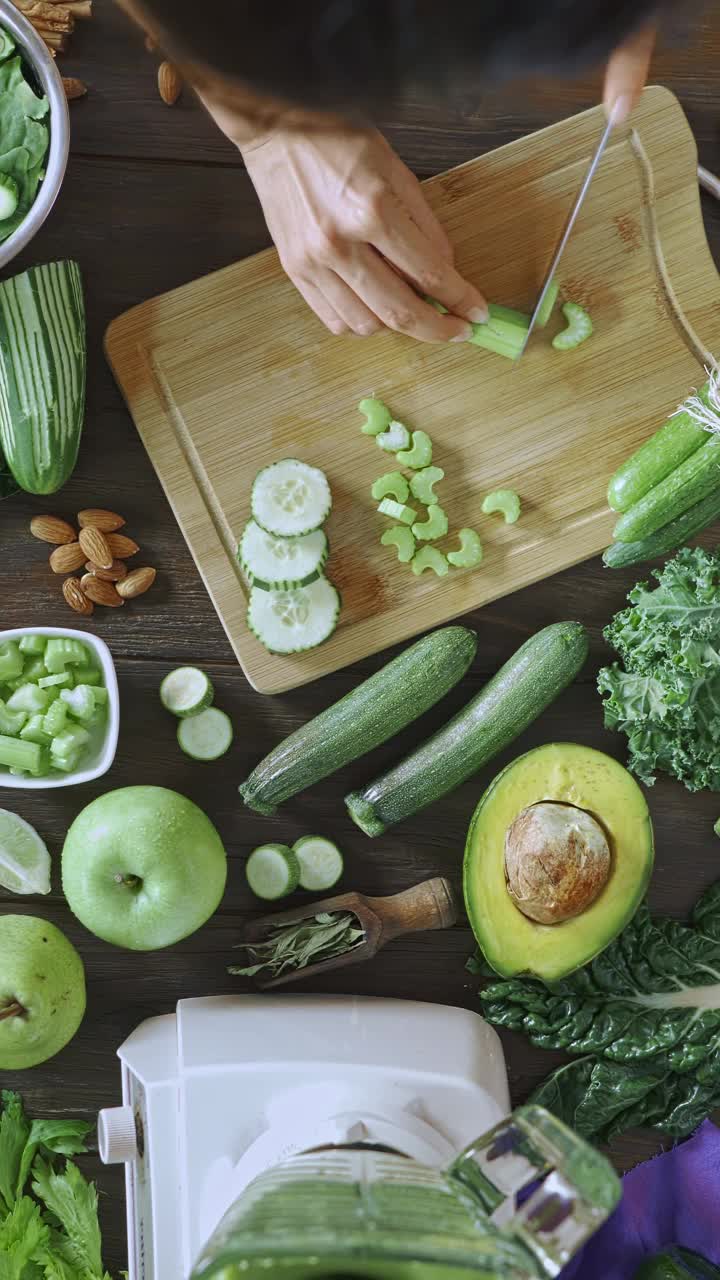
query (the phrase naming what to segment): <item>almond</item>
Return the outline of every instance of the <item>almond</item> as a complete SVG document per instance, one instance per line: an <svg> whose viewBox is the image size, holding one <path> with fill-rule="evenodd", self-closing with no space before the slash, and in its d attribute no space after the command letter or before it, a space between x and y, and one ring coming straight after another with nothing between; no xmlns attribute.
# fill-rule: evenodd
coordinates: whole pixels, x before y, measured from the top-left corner
<svg viewBox="0 0 720 1280"><path fill-rule="evenodd" d="M83 560L87 559L103 568L111 568L114 556L104 533L99 528L88 526L81 529L79 536L79 543L84 553Z"/></svg>
<svg viewBox="0 0 720 1280"><path fill-rule="evenodd" d="M82 589L80 580L76 577L69 577L64 582L62 586L63 595L66 601L75 612L87 616L93 615L94 606L90 599L86 596Z"/></svg>
<svg viewBox="0 0 720 1280"><path fill-rule="evenodd" d="M81 528L86 527L94 527L105 533L114 531L124 526L126 522L124 518L115 512L104 509L91 509L83 509L78 514L78 522Z"/></svg>
<svg viewBox="0 0 720 1280"><path fill-rule="evenodd" d="M140 549L138 544L132 539L125 535L117 533L109 533L107 536L107 544L114 558L124 559L129 558L136 554ZM96 557L89 557L97 561Z"/></svg>
<svg viewBox="0 0 720 1280"><path fill-rule="evenodd" d="M102 606L114 608L122 606L125 602L119 595L113 583L101 579L88 572L81 580L81 587L84 594L95 603Z"/></svg>
<svg viewBox="0 0 720 1280"><path fill-rule="evenodd" d="M106 581L115 582L123 580L128 574L127 567L123 561L118 559L114 559L112 566L108 568L104 568L91 561L87 561L85 565L86 572Z"/></svg>
<svg viewBox="0 0 720 1280"><path fill-rule="evenodd" d="M160 64L158 71L158 91L163 102L169 106L174 105L178 99L182 90L182 79L178 70L172 63L165 61Z"/></svg>
<svg viewBox="0 0 720 1280"><path fill-rule="evenodd" d="M77 538L77 532L67 521L52 515L39 515L32 519L30 525L30 532L37 539L55 545L63 545L76 542Z"/></svg>
<svg viewBox="0 0 720 1280"><path fill-rule="evenodd" d="M151 567L141 567L131 571L125 579L117 584L117 592L125 599L132 599L146 592L154 583L156 576L156 570Z"/></svg>
<svg viewBox="0 0 720 1280"><path fill-rule="evenodd" d="M73 573L85 563L86 554L78 541L57 546L50 556L50 566L54 573L61 574Z"/></svg>

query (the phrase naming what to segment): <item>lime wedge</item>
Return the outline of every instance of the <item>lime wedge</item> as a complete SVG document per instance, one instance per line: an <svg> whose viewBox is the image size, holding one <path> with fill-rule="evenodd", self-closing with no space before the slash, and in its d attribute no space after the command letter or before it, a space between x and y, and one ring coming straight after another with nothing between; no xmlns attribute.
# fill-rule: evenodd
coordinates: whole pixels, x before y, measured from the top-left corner
<svg viewBox="0 0 720 1280"><path fill-rule="evenodd" d="M18 894L46 894L50 892L50 858L46 845L32 826L12 812L0 808L0 886Z"/></svg>

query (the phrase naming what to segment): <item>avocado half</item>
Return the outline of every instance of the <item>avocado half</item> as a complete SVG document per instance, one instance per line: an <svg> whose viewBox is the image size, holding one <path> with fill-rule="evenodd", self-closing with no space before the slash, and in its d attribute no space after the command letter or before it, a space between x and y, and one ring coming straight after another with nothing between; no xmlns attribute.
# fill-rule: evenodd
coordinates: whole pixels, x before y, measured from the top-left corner
<svg viewBox="0 0 720 1280"><path fill-rule="evenodd" d="M592 748L569 743L555 743L538 747L512 762L494 780L478 804L469 827L464 860L464 892L466 908L476 940L490 965L502 976L529 974L551 983L582 966L603 950L632 918L644 896L653 867L654 849L652 822L642 791L630 774L616 760ZM610 850L610 873L600 893L582 913L556 924L541 924L529 918L517 907L508 893L505 870L505 839L508 828L525 808L548 801L573 806L590 814L604 830Z"/></svg>

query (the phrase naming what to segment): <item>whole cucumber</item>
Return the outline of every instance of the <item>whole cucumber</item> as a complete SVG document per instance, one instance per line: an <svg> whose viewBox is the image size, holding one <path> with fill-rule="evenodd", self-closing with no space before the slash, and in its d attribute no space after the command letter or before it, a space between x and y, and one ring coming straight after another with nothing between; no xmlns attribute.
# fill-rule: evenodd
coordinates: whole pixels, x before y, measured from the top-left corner
<svg viewBox="0 0 720 1280"><path fill-rule="evenodd" d="M610 568L623 568L666 555L684 545L689 540L720 519L720 487L683 514L646 538L631 542L615 542L603 553L603 563Z"/></svg>
<svg viewBox="0 0 720 1280"><path fill-rule="evenodd" d="M707 441L707 432L694 421L690 414L683 411L675 414L636 451L616 472L611 479L608 488L608 506L621 513L627 511L670 474ZM708 404L709 381L699 392L700 400Z"/></svg>
<svg viewBox="0 0 720 1280"><path fill-rule="evenodd" d="M388 740L434 705L460 681L472 663L477 647L477 633L463 626L448 626L425 636L404 651L364 682L292 734L259 763L239 789L246 806L260 813L271 815L281 803Z"/></svg>
<svg viewBox="0 0 720 1280"><path fill-rule="evenodd" d="M580 672L589 651L588 633L578 621L549 625L526 642L476 696L456 716L401 762L360 791L349 794L344 801L353 820L368 836L379 836L389 827L426 807L457 787L517 738Z"/></svg>
<svg viewBox="0 0 720 1280"><path fill-rule="evenodd" d="M619 519L612 534L617 541L630 542L645 538L663 528L720 487L720 436L711 435L708 440L670 475L656 486Z"/></svg>

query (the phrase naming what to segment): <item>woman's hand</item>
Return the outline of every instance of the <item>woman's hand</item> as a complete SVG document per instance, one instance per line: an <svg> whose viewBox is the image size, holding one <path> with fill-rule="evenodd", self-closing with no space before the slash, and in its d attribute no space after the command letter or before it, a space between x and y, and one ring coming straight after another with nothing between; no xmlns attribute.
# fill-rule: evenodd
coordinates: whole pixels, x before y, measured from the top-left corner
<svg viewBox="0 0 720 1280"><path fill-rule="evenodd" d="M486 321L487 306L480 292L456 271L448 238L423 197L421 185L376 131L317 130L304 133L278 129L257 143L241 146L246 165L259 197L283 267L304 298L331 332L370 335L385 327L428 342L463 341L471 335L468 321ZM443 304L451 314L441 315L418 295L429 295Z"/></svg>
<svg viewBox="0 0 720 1280"><path fill-rule="evenodd" d="M624 122L632 112L645 86L656 39L656 29L652 24L643 27L615 50L607 65L604 89L604 102L607 113L618 124Z"/></svg>

